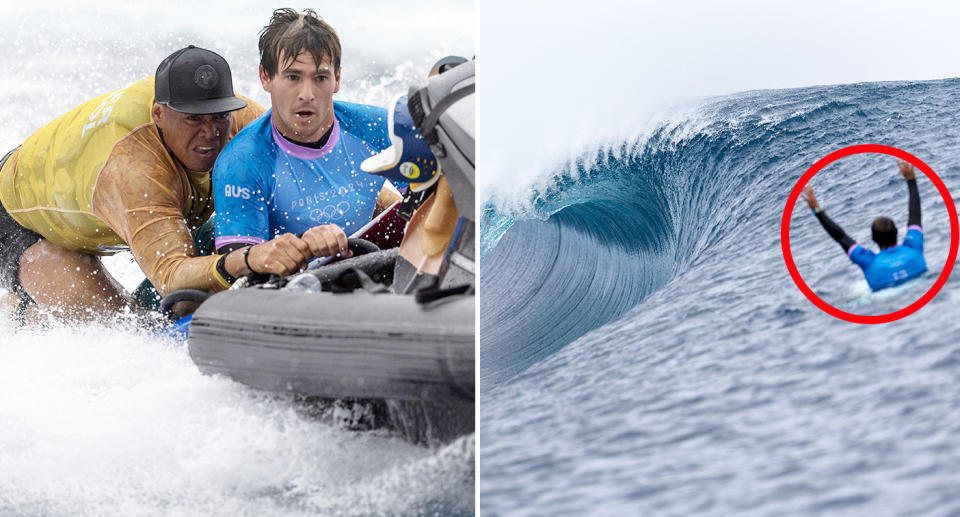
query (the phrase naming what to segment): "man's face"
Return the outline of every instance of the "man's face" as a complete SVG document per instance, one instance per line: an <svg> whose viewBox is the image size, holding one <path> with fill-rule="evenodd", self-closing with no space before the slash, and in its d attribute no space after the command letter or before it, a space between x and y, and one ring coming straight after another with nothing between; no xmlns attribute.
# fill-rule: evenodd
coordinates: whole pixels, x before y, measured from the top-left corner
<svg viewBox="0 0 960 517"><path fill-rule="evenodd" d="M318 141L334 122L333 103L333 94L339 90L340 75L338 70L334 70L328 55L318 66L309 52L303 51L293 60L281 55L279 70L275 77L269 78L261 66L260 77L264 89L270 93L274 120L279 131L287 137L299 142L308 143Z"/></svg>
<svg viewBox="0 0 960 517"><path fill-rule="evenodd" d="M199 172L211 170L217 157L227 142L233 121L231 112L208 115L195 115L178 112L164 105L154 104L152 111L153 118L163 135L164 142L185 167L190 171Z"/></svg>

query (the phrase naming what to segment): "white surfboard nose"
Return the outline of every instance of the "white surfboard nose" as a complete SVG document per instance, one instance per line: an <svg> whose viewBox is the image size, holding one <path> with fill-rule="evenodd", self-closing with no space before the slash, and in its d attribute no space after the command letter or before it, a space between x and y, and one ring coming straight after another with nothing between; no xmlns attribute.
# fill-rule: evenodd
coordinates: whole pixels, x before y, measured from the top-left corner
<svg viewBox="0 0 960 517"><path fill-rule="evenodd" d="M395 141L393 134L391 136L392 145L379 153L364 160L361 164L361 168L364 172L373 173L389 170L397 165L402 155L402 149L403 143L398 137Z"/></svg>
<svg viewBox="0 0 960 517"><path fill-rule="evenodd" d="M388 109L387 130L391 146L377 154L364 160L361 164L361 170L368 173L375 173L385 171L397 166L402 156L403 150L403 141L401 137L397 135L394 127L396 119L396 105L403 96L403 94L399 94L392 99Z"/></svg>

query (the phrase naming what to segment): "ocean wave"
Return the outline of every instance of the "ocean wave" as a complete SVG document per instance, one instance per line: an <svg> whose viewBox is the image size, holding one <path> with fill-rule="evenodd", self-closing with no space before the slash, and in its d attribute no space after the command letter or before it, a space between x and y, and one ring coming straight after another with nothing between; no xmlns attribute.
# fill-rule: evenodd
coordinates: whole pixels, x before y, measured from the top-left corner
<svg viewBox="0 0 960 517"><path fill-rule="evenodd" d="M890 139L911 118L925 115L930 105L948 106L948 92L959 83L956 79L924 82L859 84L774 91L751 91L705 102L681 116L660 123L648 134L593 150L540 177L518 196L488 199L482 214L479 249L481 270L479 365L481 383L496 384L514 375L586 333L621 316L706 254L741 246L744 231L770 234L770 246L779 246L779 213L794 182L814 161L836 149L859 143L917 146L903 130L903 139ZM874 156L859 165L840 166L847 186L877 174L884 157ZM857 216L876 208L854 204L850 188L844 200ZM867 193L876 196L897 184L895 176Z"/></svg>

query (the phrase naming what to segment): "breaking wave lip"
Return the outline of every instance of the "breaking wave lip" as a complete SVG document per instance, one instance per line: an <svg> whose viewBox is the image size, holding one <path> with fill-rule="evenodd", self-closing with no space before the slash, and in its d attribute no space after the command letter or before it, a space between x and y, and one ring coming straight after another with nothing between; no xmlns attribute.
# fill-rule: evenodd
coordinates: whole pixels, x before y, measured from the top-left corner
<svg viewBox="0 0 960 517"><path fill-rule="evenodd" d="M478 251L482 268L480 278L479 380L486 387L503 382L588 332L618 318L697 261L707 249L735 243L734 227L757 224L757 210L774 210L797 176L829 145L843 146L870 135L875 126L894 124L913 107L901 99L921 95L927 103L942 101L928 96L938 88L956 87L960 79L934 81L871 83L793 89L749 91L704 102L662 123L645 135L593 150L538 179L540 183L522 196L510 199L490 198L482 212Z"/></svg>
<svg viewBox="0 0 960 517"><path fill-rule="evenodd" d="M479 359L481 382L501 382L592 329L618 317L671 278L675 268L676 238L674 215L665 191L669 177L651 167L651 157L625 144L615 151L605 150L571 165L544 191L533 194L528 205L511 216L503 215L491 205L484 208L479 254L484 267L481 277Z"/></svg>

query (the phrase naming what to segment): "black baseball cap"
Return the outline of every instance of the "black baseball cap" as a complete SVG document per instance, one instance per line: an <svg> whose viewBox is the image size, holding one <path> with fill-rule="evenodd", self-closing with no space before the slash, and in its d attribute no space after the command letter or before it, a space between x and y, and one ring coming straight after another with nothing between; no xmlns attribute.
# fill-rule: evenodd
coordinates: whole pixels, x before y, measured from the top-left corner
<svg viewBox="0 0 960 517"><path fill-rule="evenodd" d="M225 59L214 52L191 45L173 53L162 61L158 67L155 76L155 102L165 105L176 111L191 114L209 114L227 112L244 108L248 103L234 95L230 69Z"/></svg>

